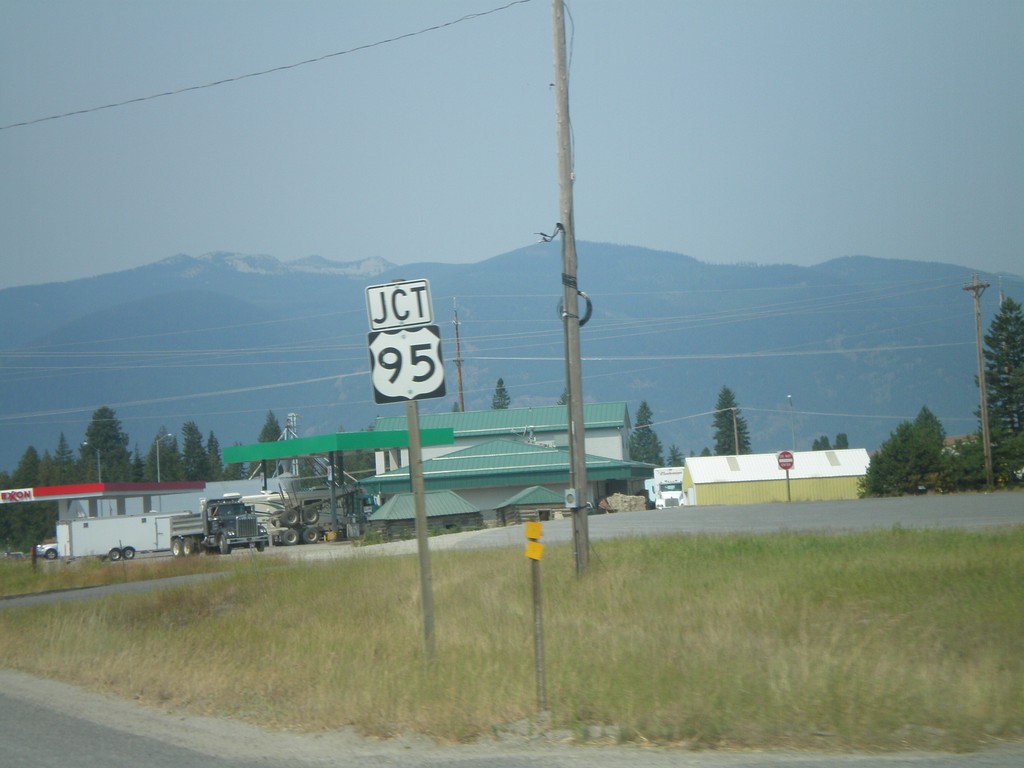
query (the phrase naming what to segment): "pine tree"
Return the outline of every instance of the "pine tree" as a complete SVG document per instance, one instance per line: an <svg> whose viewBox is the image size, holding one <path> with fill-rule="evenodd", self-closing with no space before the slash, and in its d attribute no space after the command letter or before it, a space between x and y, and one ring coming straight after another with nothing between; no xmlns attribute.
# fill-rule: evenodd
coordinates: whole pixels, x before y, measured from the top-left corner
<svg viewBox="0 0 1024 768"><path fill-rule="evenodd" d="M883 496L894 496L917 492L922 488L932 489L943 488L947 481L948 468L943 446L946 432L937 418L925 405L913 422L901 422L872 458L866 474L862 482L862 489L866 495Z"/></svg>
<svg viewBox="0 0 1024 768"><path fill-rule="evenodd" d="M678 446L674 444L670 445L667 461L669 466L677 467L682 466L684 462L684 458Z"/></svg>
<svg viewBox="0 0 1024 768"><path fill-rule="evenodd" d="M48 451L44 451L39 463L38 476L38 484L42 486L51 486L61 484L54 479L56 471L54 461Z"/></svg>
<svg viewBox="0 0 1024 768"><path fill-rule="evenodd" d="M1009 298L1005 298L984 337L984 348L986 391L991 425L999 424L1005 433L1018 434L1024 431L1024 315L1020 304Z"/></svg>
<svg viewBox="0 0 1024 768"><path fill-rule="evenodd" d="M846 433L837 433L835 441L834 446L836 450L844 450L849 448L849 442L848 437Z"/></svg>
<svg viewBox="0 0 1024 768"><path fill-rule="evenodd" d="M956 441L949 449L949 489L959 491L978 490L984 488L987 484L984 455L980 432Z"/></svg>
<svg viewBox="0 0 1024 768"><path fill-rule="evenodd" d="M40 484L39 470L41 461L38 452L35 447L30 445L23 454L14 472L13 481L16 486L24 488L36 486Z"/></svg>
<svg viewBox="0 0 1024 768"><path fill-rule="evenodd" d="M715 455L737 455L750 453L750 439L746 420L741 416L734 393L727 386L723 386L719 394L713 419L715 443Z"/></svg>
<svg viewBox="0 0 1024 768"><path fill-rule="evenodd" d="M59 436L58 444L54 456L54 472L51 480L53 484L60 485L72 483L76 478L74 454L62 432Z"/></svg>
<svg viewBox="0 0 1024 768"><path fill-rule="evenodd" d="M212 431L208 435L206 448L208 460L208 476L204 479L210 482L217 482L223 480L224 469L220 450L219 446L219 442Z"/></svg>
<svg viewBox="0 0 1024 768"><path fill-rule="evenodd" d="M85 440L81 448L80 462L86 481L121 482L130 481L132 474L130 454L128 450L129 436L123 431L114 411L110 407L102 406L95 411L85 433Z"/></svg>
<svg viewBox="0 0 1024 768"><path fill-rule="evenodd" d="M235 480L242 480L246 478L246 468L244 464L240 463L225 464L222 476L222 480L228 481Z"/></svg>
<svg viewBox="0 0 1024 768"><path fill-rule="evenodd" d="M262 429L259 435L258 442L274 442L279 440L282 433L281 427L278 421L272 411L268 411L266 419Z"/></svg>
<svg viewBox="0 0 1024 768"><path fill-rule="evenodd" d="M652 428L653 414L648 404L644 399L638 407L636 424L629 438L629 454L632 461L642 462L659 466L663 465L661 442Z"/></svg>
<svg viewBox="0 0 1024 768"><path fill-rule="evenodd" d="M194 421L187 421L182 428L182 435L183 439L182 456L184 479L192 481L205 480L209 473L208 456L203 446L202 435Z"/></svg>
<svg viewBox="0 0 1024 768"><path fill-rule="evenodd" d="M495 391L492 400L491 409L496 410L501 410L508 409L511 403L511 399L502 378L498 378L496 384Z"/></svg>
<svg viewBox="0 0 1024 768"><path fill-rule="evenodd" d="M8 548L22 550L53 536L57 514L56 504L50 503L33 502L0 506L0 544ZM37 451L33 446L29 446L23 454L6 487L27 488L35 487L42 484L40 474L42 461Z"/></svg>
<svg viewBox="0 0 1024 768"><path fill-rule="evenodd" d="M145 479L145 462L136 443L132 456L131 464L132 478L132 482L143 482Z"/></svg>

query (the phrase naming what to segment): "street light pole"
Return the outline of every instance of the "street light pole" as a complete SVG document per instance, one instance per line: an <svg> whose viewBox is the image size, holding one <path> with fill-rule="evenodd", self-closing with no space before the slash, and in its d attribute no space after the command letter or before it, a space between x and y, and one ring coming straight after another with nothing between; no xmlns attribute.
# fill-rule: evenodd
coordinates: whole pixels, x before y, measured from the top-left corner
<svg viewBox="0 0 1024 768"><path fill-rule="evenodd" d="M102 474L100 454L99 447L94 449L96 459L97 471L97 482L102 484ZM89 446L88 441L83 441L82 446L87 447Z"/></svg>
<svg viewBox="0 0 1024 768"><path fill-rule="evenodd" d="M796 451L795 428L795 419L794 415L792 395L787 395L789 405L791 426L791 440L792 450Z"/></svg>
<svg viewBox="0 0 1024 768"><path fill-rule="evenodd" d="M158 436L155 441L156 447L156 468L157 484L161 484L161 473L160 446L164 439L172 437L167 433L165 432ZM162 495L158 497L158 509L162 512Z"/></svg>
<svg viewBox="0 0 1024 768"><path fill-rule="evenodd" d="M161 481L161 471L160 448L162 441L167 438L171 437L168 433L164 433L156 438L155 442L156 444L156 477L158 485Z"/></svg>

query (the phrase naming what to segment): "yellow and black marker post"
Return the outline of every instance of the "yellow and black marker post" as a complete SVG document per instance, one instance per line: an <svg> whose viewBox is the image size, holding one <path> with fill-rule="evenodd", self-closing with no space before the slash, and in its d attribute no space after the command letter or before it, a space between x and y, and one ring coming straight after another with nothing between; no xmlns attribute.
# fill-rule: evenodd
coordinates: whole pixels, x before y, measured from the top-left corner
<svg viewBox="0 0 1024 768"><path fill-rule="evenodd" d="M541 603L540 576L540 562L543 552L544 546L539 540L542 534L542 526L540 522L528 520L525 524L525 533L527 540L525 555L531 562L534 626L535 652L535 665L538 713L543 713L547 711L545 684L543 643L543 629Z"/></svg>

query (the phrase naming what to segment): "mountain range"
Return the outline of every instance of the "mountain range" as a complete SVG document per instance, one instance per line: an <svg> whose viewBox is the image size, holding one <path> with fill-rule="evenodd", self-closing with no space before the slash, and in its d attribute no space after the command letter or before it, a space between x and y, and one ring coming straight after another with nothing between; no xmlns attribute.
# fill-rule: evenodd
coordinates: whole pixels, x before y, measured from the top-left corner
<svg viewBox="0 0 1024 768"><path fill-rule="evenodd" d="M489 409L498 377L502 379L516 407L552 405L564 392L564 332L560 318L562 247L555 240L468 264L421 263L397 266L379 258L340 262L314 256L286 263L271 256L222 253L174 256L135 269L78 280L0 290L0 426L0 468L12 470L28 445L53 453L62 432L71 447L79 445L95 408L111 406L136 447L145 455L161 426L179 435L182 424L193 420L203 434L215 433L221 446L255 442L270 410L283 425L289 412L297 414L300 435L367 429L378 415L401 413L401 404L375 405L368 371L366 287L399 279L428 279L445 359L447 397L419 402L421 412L453 409L462 397L466 410ZM647 401L665 453L674 444L685 456L713 446L712 412L723 385L733 390L756 452L809 448L816 437L846 433L851 446L875 450L897 425L928 405L952 435L975 431L978 400L974 307L963 287L974 273L964 266L849 255L812 266L707 264L688 256L632 246L578 241L578 286L592 302L593 314L581 331L584 398L589 402L625 401L633 418L641 401ZM980 274L981 278L1021 301L1024 278ZM996 289L982 296L983 331L997 310Z"/></svg>

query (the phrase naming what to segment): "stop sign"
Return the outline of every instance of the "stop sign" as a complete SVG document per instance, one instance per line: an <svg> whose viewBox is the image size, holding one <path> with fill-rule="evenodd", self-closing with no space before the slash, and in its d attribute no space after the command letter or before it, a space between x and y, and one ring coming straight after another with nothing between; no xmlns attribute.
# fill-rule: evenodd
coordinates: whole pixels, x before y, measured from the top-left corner
<svg viewBox="0 0 1024 768"><path fill-rule="evenodd" d="M794 459L793 455L790 451L784 450L778 453L777 457L779 468L783 470L790 470L794 464Z"/></svg>

